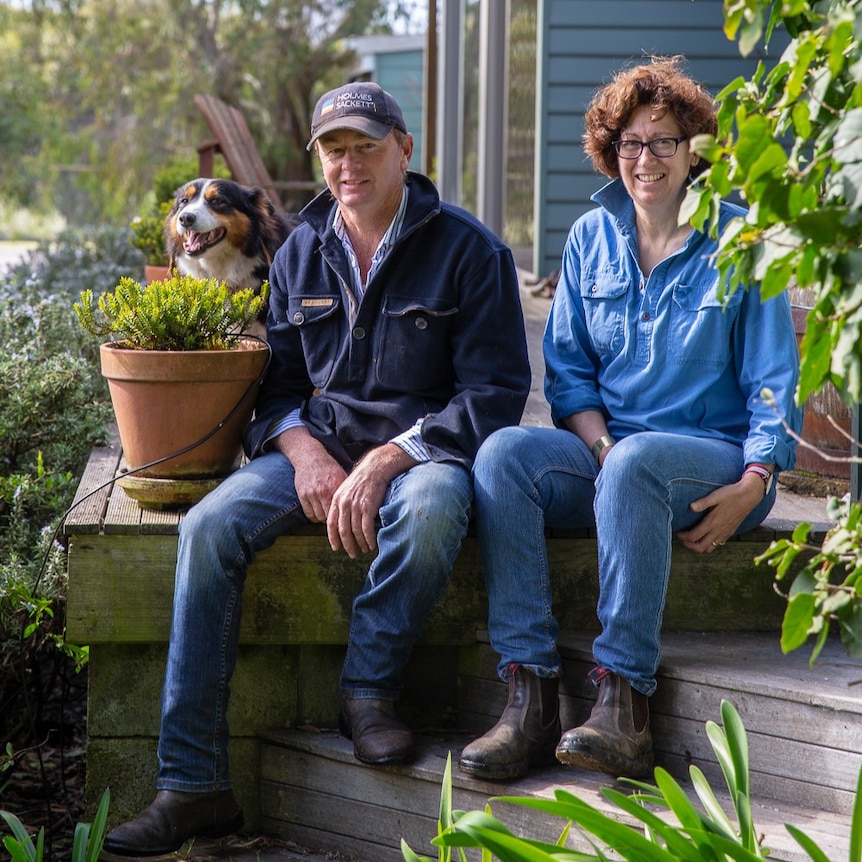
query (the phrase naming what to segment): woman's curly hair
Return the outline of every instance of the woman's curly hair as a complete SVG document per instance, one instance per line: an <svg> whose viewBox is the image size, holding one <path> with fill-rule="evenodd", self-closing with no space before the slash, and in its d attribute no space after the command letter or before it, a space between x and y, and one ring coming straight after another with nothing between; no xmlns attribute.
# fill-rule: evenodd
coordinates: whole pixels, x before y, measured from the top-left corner
<svg viewBox="0 0 862 862"><path fill-rule="evenodd" d="M584 148L595 170L613 179L620 175L617 153L612 145L638 107L648 104L653 109L652 118L658 119L670 113L680 126L681 134L689 138L699 134L716 134L717 124L714 100L703 87L681 71L682 56L669 57L652 57L650 62L619 71L609 83L596 92L588 108L585 117ZM702 158L691 170L692 177L709 167Z"/></svg>

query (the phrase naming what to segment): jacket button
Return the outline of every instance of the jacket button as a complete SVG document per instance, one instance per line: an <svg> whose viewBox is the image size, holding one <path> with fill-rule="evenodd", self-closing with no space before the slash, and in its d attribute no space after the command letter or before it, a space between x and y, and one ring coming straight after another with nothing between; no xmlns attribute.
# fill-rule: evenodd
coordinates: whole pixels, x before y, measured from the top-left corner
<svg viewBox="0 0 862 862"><path fill-rule="evenodd" d="M362 327L355 327L352 333L353 337L357 340L361 340L365 338L366 334L366 330Z"/></svg>
<svg viewBox="0 0 862 862"><path fill-rule="evenodd" d="M416 317L415 324L416 328L422 330L427 329L428 325L428 321L423 317Z"/></svg>
<svg viewBox="0 0 862 862"><path fill-rule="evenodd" d="M293 321L295 325L300 325L304 322L305 318L304 314L298 310L293 316Z"/></svg>

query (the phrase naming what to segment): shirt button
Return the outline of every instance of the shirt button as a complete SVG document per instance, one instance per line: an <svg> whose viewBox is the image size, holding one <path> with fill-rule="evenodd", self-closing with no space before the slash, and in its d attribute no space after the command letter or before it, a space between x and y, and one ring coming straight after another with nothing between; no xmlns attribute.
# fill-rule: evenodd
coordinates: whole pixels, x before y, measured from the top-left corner
<svg viewBox="0 0 862 862"><path fill-rule="evenodd" d="M300 325L304 322L305 318L304 314L298 310L293 316L293 321L295 325Z"/></svg>
<svg viewBox="0 0 862 862"><path fill-rule="evenodd" d="M353 337L357 340L361 340L365 338L366 334L366 330L362 327L355 327L352 332Z"/></svg>
<svg viewBox="0 0 862 862"><path fill-rule="evenodd" d="M646 321L650 319L650 315L648 312L644 312L642 316L642 320Z"/></svg>
<svg viewBox="0 0 862 862"><path fill-rule="evenodd" d="M423 317L417 317L415 321L415 327L420 330L425 330L428 326L428 321Z"/></svg>

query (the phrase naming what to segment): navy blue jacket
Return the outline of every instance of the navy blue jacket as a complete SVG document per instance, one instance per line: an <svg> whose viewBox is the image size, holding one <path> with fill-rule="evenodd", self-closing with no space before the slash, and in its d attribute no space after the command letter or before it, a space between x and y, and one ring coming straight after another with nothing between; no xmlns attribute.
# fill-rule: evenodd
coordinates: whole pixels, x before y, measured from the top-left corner
<svg viewBox="0 0 862 862"><path fill-rule="evenodd" d="M308 429L347 470L369 449L389 441L424 417L421 437L433 460L458 462L469 468L481 443L494 429L519 423L531 382L517 276L510 250L468 212L441 201L432 181L420 174L408 173L409 198L401 234L373 277L352 321L342 285L351 283L349 263L332 226L336 205L326 191L302 209L300 223L276 254L270 272L271 292L266 332L274 354L245 439L248 455L260 454L271 424L298 407Z"/></svg>

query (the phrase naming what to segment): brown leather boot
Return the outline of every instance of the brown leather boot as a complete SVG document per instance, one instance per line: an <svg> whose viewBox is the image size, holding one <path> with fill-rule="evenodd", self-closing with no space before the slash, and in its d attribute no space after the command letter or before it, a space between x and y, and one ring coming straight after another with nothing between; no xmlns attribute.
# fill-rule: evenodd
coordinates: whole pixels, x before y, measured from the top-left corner
<svg viewBox="0 0 862 862"><path fill-rule="evenodd" d="M502 780L524 776L531 766L553 762L555 749L561 733L557 678L541 678L520 665L513 665L508 682L508 703L496 725L483 736L469 744L462 752L458 765L460 770L469 775L492 780Z"/></svg>
<svg viewBox="0 0 862 862"><path fill-rule="evenodd" d="M603 668L596 668L590 674L593 683L599 686L598 698L589 718L584 724L563 734L556 751L556 758L564 764L598 772L635 778L650 775L653 765L653 752L649 721L648 698L632 688L627 680Z"/></svg>
<svg viewBox="0 0 862 862"><path fill-rule="evenodd" d="M243 825L243 814L231 790L195 793L162 790L158 792L153 802L135 819L122 824L109 832L104 841L103 848L108 853L136 857L168 854L178 850L191 837L219 838L239 831Z"/></svg>
<svg viewBox="0 0 862 862"><path fill-rule="evenodd" d="M342 709L339 719L341 733L353 741L355 757L363 763L374 765L405 763L414 755L414 737L409 728L398 718L393 700L349 697L345 695L342 699Z"/></svg>

